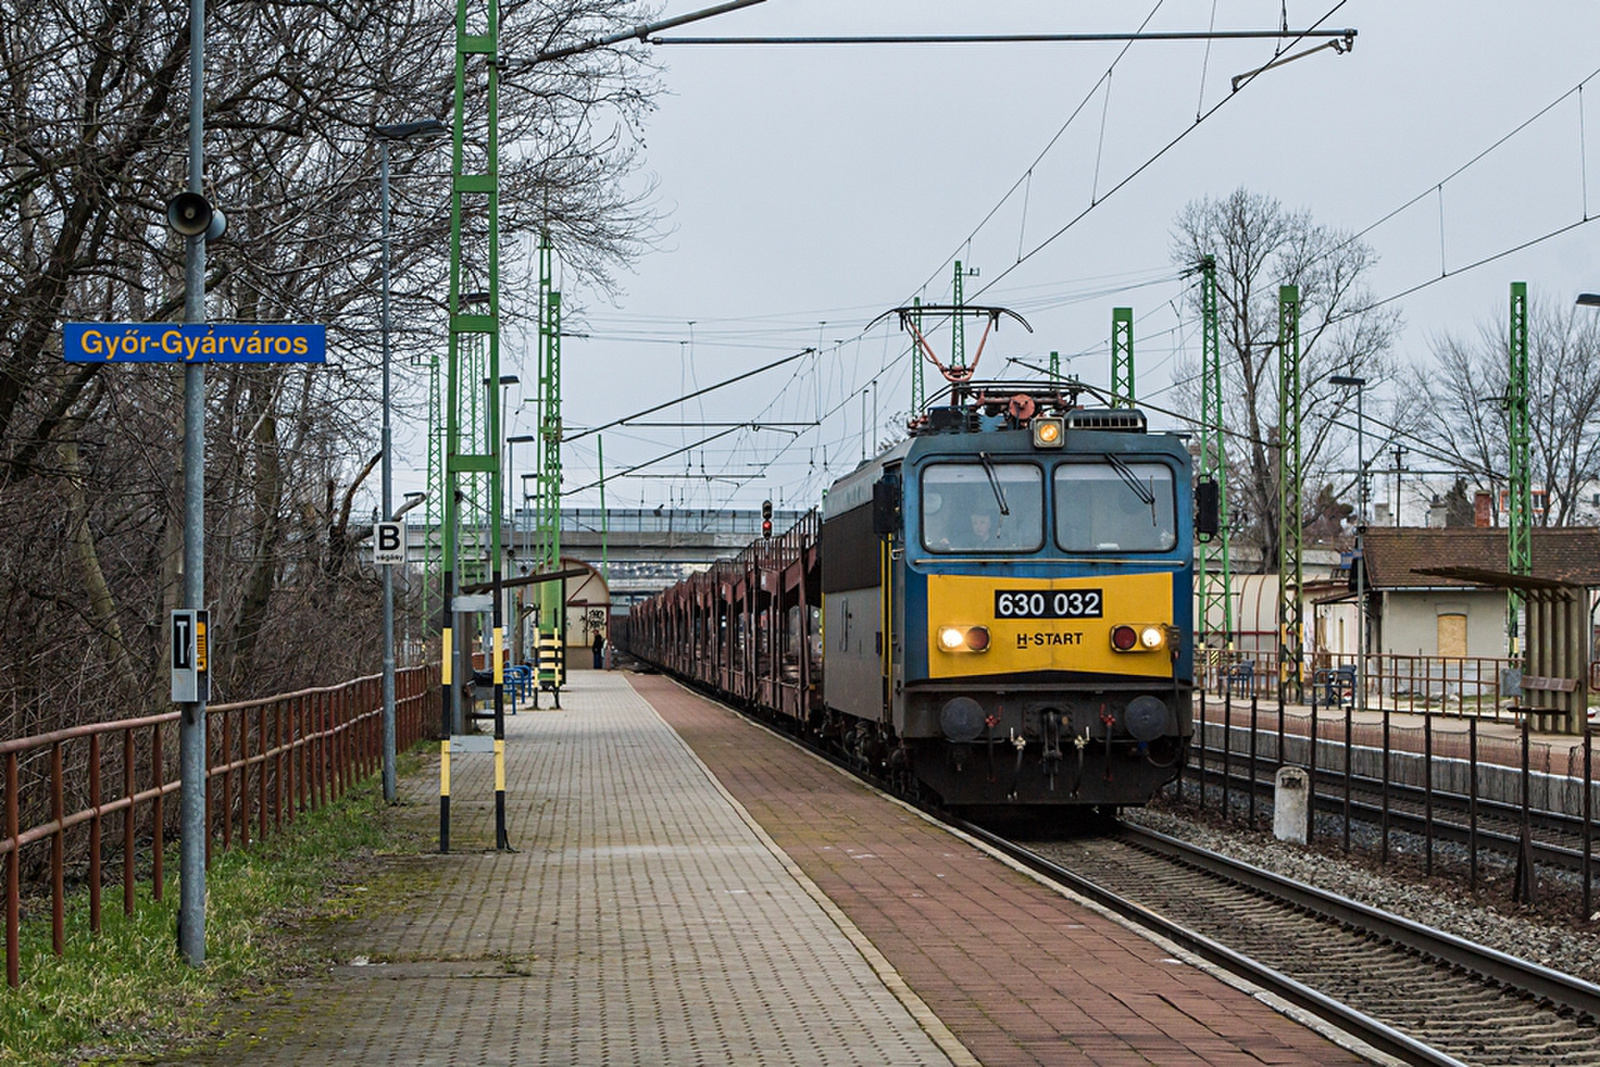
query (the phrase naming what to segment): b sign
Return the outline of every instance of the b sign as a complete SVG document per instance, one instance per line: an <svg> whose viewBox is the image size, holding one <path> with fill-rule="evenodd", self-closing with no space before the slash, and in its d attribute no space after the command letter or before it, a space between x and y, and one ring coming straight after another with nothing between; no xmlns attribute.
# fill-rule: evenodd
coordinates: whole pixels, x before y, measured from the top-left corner
<svg viewBox="0 0 1600 1067"><path fill-rule="evenodd" d="M373 525L373 536L374 552L373 561L375 565L404 565L406 561L405 524L398 522L378 522Z"/></svg>

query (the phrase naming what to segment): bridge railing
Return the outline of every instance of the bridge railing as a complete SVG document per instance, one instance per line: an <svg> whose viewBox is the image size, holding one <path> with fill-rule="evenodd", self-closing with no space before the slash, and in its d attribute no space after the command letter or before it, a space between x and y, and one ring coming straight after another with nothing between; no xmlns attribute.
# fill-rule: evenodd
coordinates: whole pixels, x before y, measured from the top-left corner
<svg viewBox="0 0 1600 1067"><path fill-rule="evenodd" d="M177 711L86 725L0 742L0 808L4 814L0 853L5 861L5 930L7 983L15 988L20 982L20 926L24 889L34 898L50 897L53 952L65 950L65 903L69 880L88 883L90 930L100 930L103 888L119 861L124 914L134 913L137 878L148 878L154 900L163 899L164 854L178 807L167 800L180 792ZM215 843L225 850L265 836L303 812L321 807L379 768L381 761L381 677L374 675L331 687L308 689L258 700L211 706L207 716L207 863ZM421 740L432 720L423 711L437 684L437 666L396 672L396 745L401 751Z"/></svg>

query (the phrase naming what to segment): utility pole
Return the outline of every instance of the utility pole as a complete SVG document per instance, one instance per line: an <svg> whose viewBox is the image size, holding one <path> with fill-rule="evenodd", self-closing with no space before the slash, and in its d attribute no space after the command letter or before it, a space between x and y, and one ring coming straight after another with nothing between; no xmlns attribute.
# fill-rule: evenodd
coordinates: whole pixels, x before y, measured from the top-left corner
<svg viewBox="0 0 1600 1067"><path fill-rule="evenodd" d="M202 688L195 701L182 704L180 715L181 821L179 948L187 963L197 967L204 964L206 935L207 751L206 723L208 695ZM186 609L204 611L205 363L195 360L184 365L184 491L183 604ZM190 0L190 84L188 194L203 197L204 78L203 73L205 0ZM206 232L186 236L184 322L190 324L205 323Z"/></svg>
<svg viewBox="0 0 1600 1067"><path fill-rule="evenodd" d="M1303 698L1303 526L1303 483L1301 436L1300 298L1297 286L1281 286L1278 347L1280 368L1279 385L1279 566L1280 686L1291 685L1297 702Z"/></svg>
<svg viewBox="0 0 1600 1067"><path fill-rule="evenodd" d="M597 460L599 472L599 492L601 519L602 576L607 584L609 596L609 585L610 581L608 551L608 513L605 494L605 470L603 456L603 435L597 435Z"/></svg>
<svg viewBox="0 0 1600 1067"><path fill-rule="evenodd" d="M1400 509L1402 486L1402 476L1404 471L1403 457L1410 450L1402 446L1396 445L1393 449L1395 461L1395 489L1393 501L1393 512L1394 525L1397 529L1401 526Z"/></svg>
<svg viewBox="0 0 1600 1067"><path fill-rule="evenodd" d="M381 247L382 299L381 303L382 395L381 446L381 520L386 522L394 521L391 409L391 238L390 215L390 141L445 134L448 130L441 121L431 119L376 127L380 152ZM382 785L385 802L392 804L397 800L395 697L395 669L393 564L385 563L382 567L382 617L383 639L382 684Z"/></svg>

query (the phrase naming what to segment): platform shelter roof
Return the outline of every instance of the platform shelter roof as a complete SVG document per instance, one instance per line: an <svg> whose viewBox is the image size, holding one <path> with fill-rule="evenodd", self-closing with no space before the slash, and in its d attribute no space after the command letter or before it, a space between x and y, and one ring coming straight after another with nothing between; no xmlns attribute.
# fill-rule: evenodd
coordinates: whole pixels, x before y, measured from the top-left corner
<svg viewBox="0 0 1600 1067"><path fill-rule="evenodd" d="M1364 538L1368 585L1375 589L1397 589L1441 586L1480 587L1495 585L1478 576L1507 571L1507 530L1503 527L1459 527L1429 528L1368 526ZM1591 588L1600 587L1600 527L1533 528L1531 539L1532 573L1536 579ZM1448 576L1438 573L1440 569L1454 572Z"/></svg>

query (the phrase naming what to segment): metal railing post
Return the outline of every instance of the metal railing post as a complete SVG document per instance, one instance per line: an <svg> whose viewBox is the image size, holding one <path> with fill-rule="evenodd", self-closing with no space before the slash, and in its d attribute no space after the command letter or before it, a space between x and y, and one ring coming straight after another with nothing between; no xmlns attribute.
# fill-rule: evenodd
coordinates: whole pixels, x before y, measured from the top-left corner
<svg viewBox="0 0 1600 1067"><path fill-rule="evenodd" d="M1431 878L1433 868L1433 734L1431 713L1424 712L1424 818L1425 874Z"/></svg>
<svg viewBox="0 0 1600 1067"><path fill-rule="evenodd" d="M1231 754L1231 697L1225 700L1224 708L1222 762L1222 781L1221 812L1224 819L1228 819L1231 813L1230 796Z"/></svg>
<svg viewBox="0 0 1600 1067"><path fill-rule="evenodd" d="M1390 776L1391 768L1391 710L1385 708L1382 719L1382 778L1380 832L1381 836L1380 855L1382 864L1387 864L1389 853Z"/></svg>
<svg viewBox="0 0 1600 1067"><path fill-rule="evenodd" d="M1313 675L1312 699L1310 716L1308 724L1308 763L1306 829L1306 842L1309 847L1314 841L1315 808L1317 792L1317 718L1318 706L1315 679Z"/></svg>
<svg viewBox="0 0 1600 1067"><path fill-rule="evenodd" d="M90 829L89 881L90 903L90 926L92 932L99 933L101 925L101 861L102 841L101 804L101 770L99 733L92 733L89 737L89 764L88 768L91 812Z"/></svg>
<svg viewBox="0 0 1600 1067"><path fill-rule="evenodd" d="M1248 827L1254 831L1256 823L1256 806L1258 787L1258 717L1257 696L1252 692L1250 706L1250 728L1249 775L1251 784L1248 811Z"/></svg>
<svg viewBox="0 0 1600 1067"><path fill-rule="evenodd" d="M6 883L6 961L8 985L13 988L20 986L20 849L17 844L20 835L18 758L16 752L7 752L5 760L5 810L6 836L13 844L7 856Z"/></svg>
<svg viewBox="0 0 1600 1067"><path fill-rule="evenodd" d="M1469 887L1475 892L1478 875L1478 852L1477 843L1478 821L1478 723L1475 717L1469 721L1469 796L1468 800L1469 812L1468 842L1469 856Z"/></svg>
<svg viewBox="0 0 1600 1067"><path fill-rule="evenodd" d="M1353 780L1353 706L1347 706L1345 710L1345 737L1343 817L1343 850L1347 855L1350 851L1352 790Z"/></svg>

